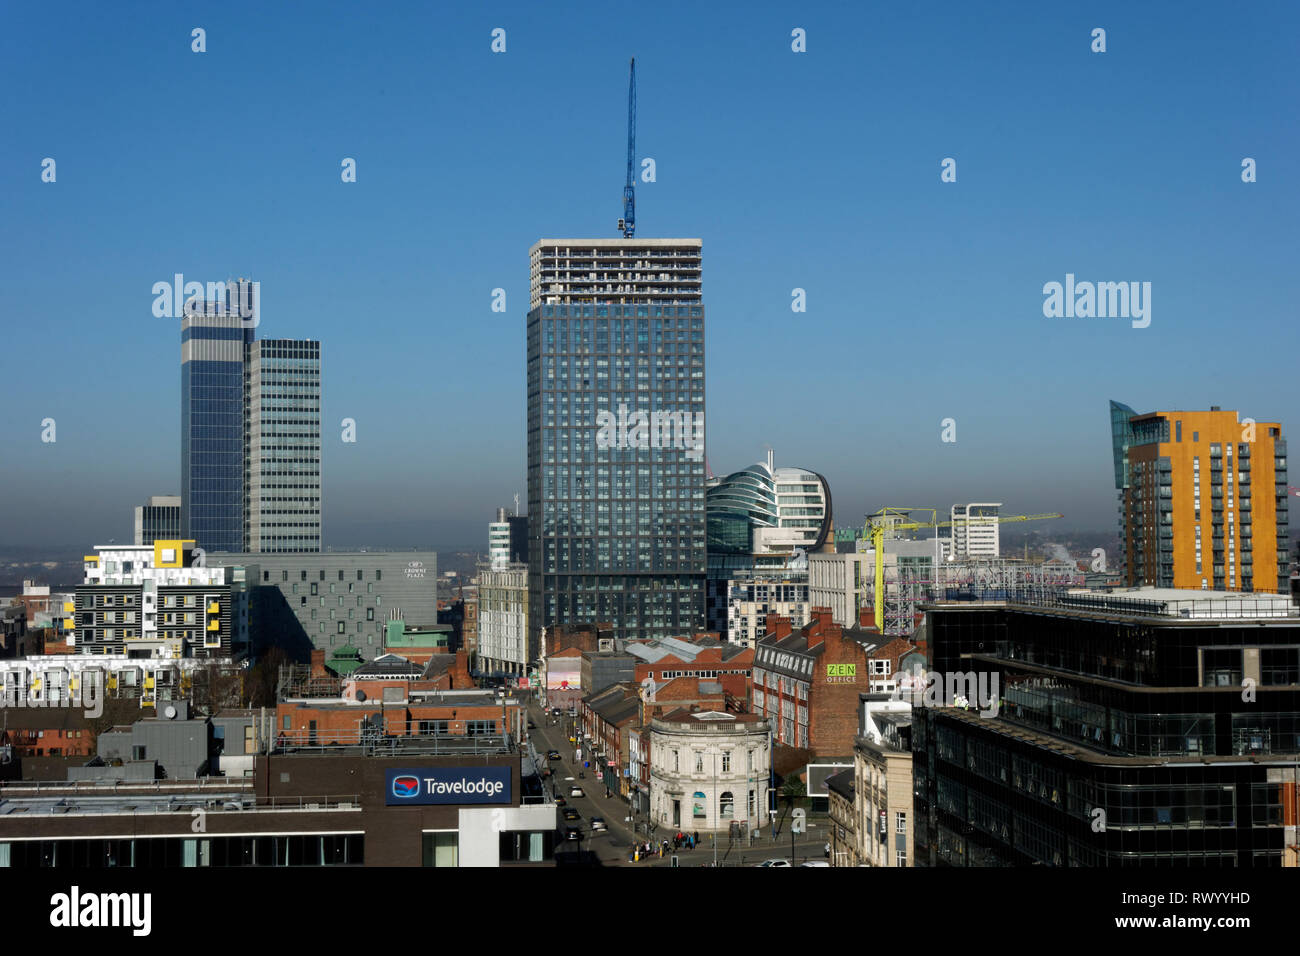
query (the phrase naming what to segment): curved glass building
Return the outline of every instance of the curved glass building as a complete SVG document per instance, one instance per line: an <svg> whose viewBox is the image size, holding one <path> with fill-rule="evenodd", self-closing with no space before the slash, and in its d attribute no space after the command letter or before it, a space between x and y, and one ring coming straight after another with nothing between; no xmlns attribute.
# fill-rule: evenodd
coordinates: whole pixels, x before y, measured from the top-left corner
<svg viewBox="0 0 1300 956"><path fill-rule="evenodd" d="M822 475L803 468L775 468L771 451L766 459L721 478L709 478L706 493L706 517L708 560L706 609L708 628L728 638L728 596L729 580L771 578L786 581L801 578L806 582L807 560L791 559L797 549L809 554L823 549L831 535L832 502L828 484Z"/></svg>

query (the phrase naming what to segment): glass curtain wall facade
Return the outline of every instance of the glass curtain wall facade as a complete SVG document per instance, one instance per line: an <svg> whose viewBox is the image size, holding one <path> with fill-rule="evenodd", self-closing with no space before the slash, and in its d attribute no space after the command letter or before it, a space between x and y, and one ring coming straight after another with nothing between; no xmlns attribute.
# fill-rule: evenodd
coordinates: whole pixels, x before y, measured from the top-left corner
<svg viewBox="0 0 1300 956"><path fill-rule="evenodd" d="M181 479L182 537L194 540L204 551L239 551L243 547L245 363L255 330L234 314L189 313L182 318L181 404Z"/></svg>
<svg viewBox="0 0 1300 956"><path fill-rule="evenodd" d="M609 622L621 638L667 637L700 631L704 623L705 527L703 440L704 407L704 309L699 300L700 247L699 240L545 240L533 248L533 303L527 322L530 631L553 625ZM638 413L673 423L669 428L637 427Z"/></svg>
<svg viewBox="0 0 1300 956"><path fill-rule="evenodd" d="M1180 866L1283 866L1294 835L1300 744L1300 619L1226 619L1198 624L1169 615L1116 614L1052 608L1047 600L1035 607L930 608L929 638L934 672L944 675L996 676L997 714L949 706L914 706L914 780L919 865ZM1255 680L1254 700L1242 700L1245 677Z"/></svg>

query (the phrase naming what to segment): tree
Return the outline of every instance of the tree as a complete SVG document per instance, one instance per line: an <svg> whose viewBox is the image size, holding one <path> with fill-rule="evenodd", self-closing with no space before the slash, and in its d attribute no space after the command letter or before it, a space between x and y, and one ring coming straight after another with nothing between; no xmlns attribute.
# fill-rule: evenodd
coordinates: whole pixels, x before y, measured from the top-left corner
<svg viewBox="0 0 1300 956"><path fill-rule="evenodd" d="M806 797L806 787L802 780L796 777L790 777L785 780L782 787L782 795L786 802L788 807L793 807L795 801Z"/></svg>
<svg viewBox="0 0 1300 956"><path fill-rule="evenodd" d="M275 708L278 698L278 685L280 666L288 662L288 657L281 648L272 646L263 653L249 671L248 694L250 706Z"/></svg>

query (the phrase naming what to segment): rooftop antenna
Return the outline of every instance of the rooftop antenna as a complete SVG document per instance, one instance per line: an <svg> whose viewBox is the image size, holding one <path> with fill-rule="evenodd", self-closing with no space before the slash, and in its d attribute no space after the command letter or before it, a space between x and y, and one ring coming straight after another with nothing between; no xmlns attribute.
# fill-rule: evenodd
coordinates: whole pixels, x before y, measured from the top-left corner
<svg viewBox="0 0 1300 956"><path fill-rule="evenodd" d="M519 516L520 496L517 492L514 496L515 510L515 516Z"/></svg>
<svg viewBox="0 0 1300 956"><path fill-rule="evenodd" d="M618 227L622 232L624 238L633 238L635 229L635 202L634 179L635 149L636 95L635 70L635 58L630 60L629 77L627 161L626 181L623 196L623 217L618 220Z"/></svg>

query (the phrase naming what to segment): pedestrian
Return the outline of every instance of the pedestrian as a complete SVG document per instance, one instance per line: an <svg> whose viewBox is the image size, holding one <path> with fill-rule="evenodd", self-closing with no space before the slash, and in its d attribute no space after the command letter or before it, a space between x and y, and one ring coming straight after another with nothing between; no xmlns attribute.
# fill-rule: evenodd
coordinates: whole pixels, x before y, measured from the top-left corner
<svg viewBox="0 0 1300 956"><path fill-rule="evenodd" d="M698 844L699 839L698 832L699 831L695 831L693 835L693 844Z"/></svg>

